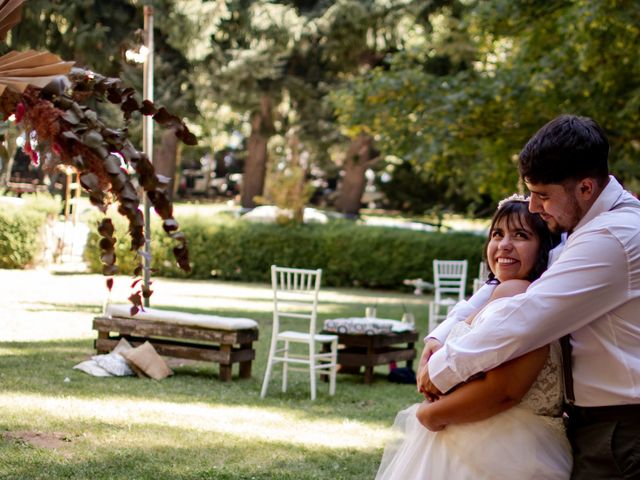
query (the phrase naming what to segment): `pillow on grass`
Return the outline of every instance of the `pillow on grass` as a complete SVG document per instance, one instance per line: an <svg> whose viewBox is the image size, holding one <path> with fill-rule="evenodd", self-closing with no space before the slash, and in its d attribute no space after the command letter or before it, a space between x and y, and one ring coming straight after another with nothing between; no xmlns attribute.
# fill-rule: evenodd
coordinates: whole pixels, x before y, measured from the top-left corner
<svg viewBox="0 0 640 480"><path fill-rule="evenodd" d="M126 359L121 355L125 352L134 349L125 338L121 338L114 350L108 354L92 356L93 361L100 367L109 373L114 376L129 376L134 374L134 373L127 363Z"/></svg>
<svg viewBox="0 0 640 480"><path fill-rule="evenodd" d="M110 377L113 375L101 367L93 360L88 360L80 363L74 366L73 368L84 372L90 375L98 377Z"/></svg>
<svg viewBox="0 0 640 480"><path fill-rule="evenodd" d="M168 366L162 357L155 350L151 343L145 340L145 343L137 347L127 351L121 352L121 354L127 361L132 370L139 376L149 377L156 380L160 380L174 373Z"/></svg>

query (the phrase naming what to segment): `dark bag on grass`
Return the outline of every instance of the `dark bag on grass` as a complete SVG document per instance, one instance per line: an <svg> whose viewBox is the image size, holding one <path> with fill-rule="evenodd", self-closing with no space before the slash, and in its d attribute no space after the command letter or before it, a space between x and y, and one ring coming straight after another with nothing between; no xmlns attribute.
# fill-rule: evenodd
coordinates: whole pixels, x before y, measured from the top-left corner
<svg viewBox="0 0 640 480"><path fill-rule="evenodd" d="M397 368L391 370L387 377L389 381L393 383L410 384L416 384L416 374L412 369L407 367Z"/></svg>

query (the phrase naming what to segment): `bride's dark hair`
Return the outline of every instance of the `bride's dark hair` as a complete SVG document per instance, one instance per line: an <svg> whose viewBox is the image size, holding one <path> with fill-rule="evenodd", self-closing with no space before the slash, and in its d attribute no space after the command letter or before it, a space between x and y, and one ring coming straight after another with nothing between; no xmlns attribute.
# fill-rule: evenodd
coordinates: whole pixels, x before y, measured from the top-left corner
<svg viewBox="0 0 640 480"><path fill-rule="evenodd" d="M492 219L487 240L484 247L483 257L487 262L486 251L491 238L491 233L494 229L496 224L505 219L509 228L513 226L519 228L526 224L539 239L540 243L535 264L525 279L533 281L540 277L547 268L549 257L549 252L560 243L560 236L549 231L547 224L542 219L538 214L532 213L528 210L529 202L527 198L518 196L512 196L500 202L497 210ZM494 283L498 281L489 266L489 271L488 282Z"/></svg>

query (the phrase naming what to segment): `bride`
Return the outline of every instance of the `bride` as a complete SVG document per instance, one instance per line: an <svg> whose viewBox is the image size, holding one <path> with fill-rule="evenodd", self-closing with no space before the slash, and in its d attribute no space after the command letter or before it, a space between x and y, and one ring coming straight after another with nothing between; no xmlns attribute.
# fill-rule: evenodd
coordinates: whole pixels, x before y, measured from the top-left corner
<svg viewBox="0 0 640 480"><path fill-rule="evenodd" d="M510 361L486 373L482 377L466 383L432 402L428 400L405 409L397 415L394 426L402 435L386 446L376 479L480 480L487 479L525 480L529 479L566 480L570 477L572 460L570 446L565 434L562 418L563 390L560 346L556 342ZM524 292L529 284L540 276L546 268L549 252L556 242L542 220L528 211L528 201L522 197L512 197L501 202L491 224L485 251L493 282L497 284L489 301L494 302ZM457 322L449 338L458 338L483 321L483 308L464 322Z"/></svg>

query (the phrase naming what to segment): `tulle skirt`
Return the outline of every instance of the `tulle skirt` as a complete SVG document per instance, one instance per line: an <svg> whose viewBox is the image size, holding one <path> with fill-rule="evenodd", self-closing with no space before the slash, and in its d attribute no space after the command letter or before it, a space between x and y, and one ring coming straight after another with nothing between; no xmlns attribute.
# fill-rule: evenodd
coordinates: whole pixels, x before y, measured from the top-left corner
<svg viewBox="0 0 640 480"><path fill-rule="evenodd" d="M420 404L416 404L397 414L394 427L398 432L397 440L390 442L385 449L376 480L534 480L569 480L572 464L571 449L559 419L538 416L521 406L517 406L488 419L476 422L449 426L438 432L432 432L423 427L415 416Z"/></svg>

